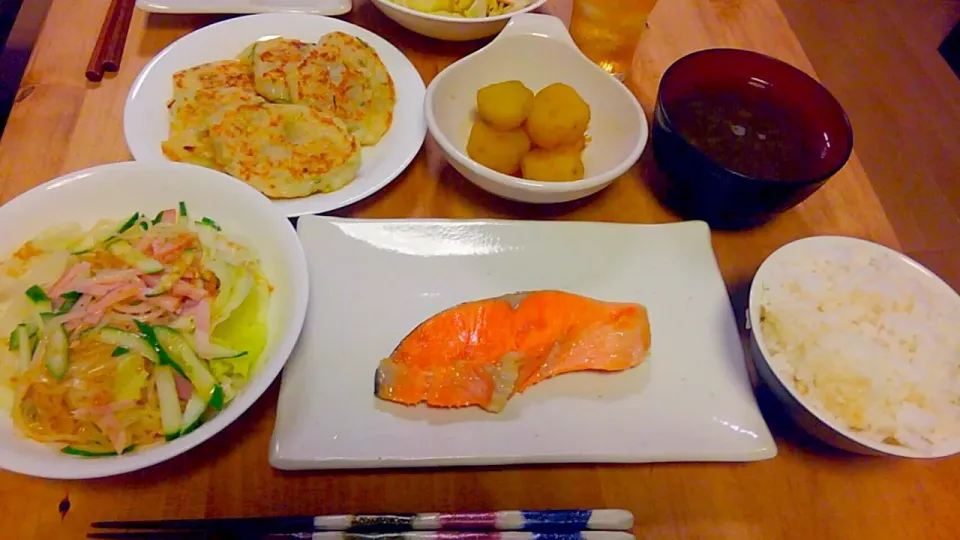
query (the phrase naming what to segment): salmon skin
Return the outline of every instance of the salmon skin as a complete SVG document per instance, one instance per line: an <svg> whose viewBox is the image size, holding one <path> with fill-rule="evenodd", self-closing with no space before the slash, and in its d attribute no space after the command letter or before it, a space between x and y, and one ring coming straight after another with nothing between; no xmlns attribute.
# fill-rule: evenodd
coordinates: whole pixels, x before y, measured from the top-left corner
<svg viewBox="0 0 960 540"><path fill-rule="evenodd" d="M412 406L424 403L430 406L447 408L477 406L491 412L501 412L511 396L555 375L577 371L622 371L644 362L651 345L650 327L646 308L640 304L605 302L563 291L546 290L519 293L464 303L445 310L418 325L379 366L375 374L375 395L382 399Z"/></svg>

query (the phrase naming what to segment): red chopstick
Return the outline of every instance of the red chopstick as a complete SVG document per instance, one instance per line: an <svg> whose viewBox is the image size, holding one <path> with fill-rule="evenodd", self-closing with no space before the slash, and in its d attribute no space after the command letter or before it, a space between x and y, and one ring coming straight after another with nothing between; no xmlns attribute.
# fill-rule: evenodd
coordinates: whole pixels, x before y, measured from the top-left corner
<svg viewBox="0 0 960 540"><path fill-rule="evenodd" d="M112 0L105 17L96 43L86 69L86 78L92 82L98 82L102 80L105 71L115 72L119 69L128 32L136 0Z"/></svg>

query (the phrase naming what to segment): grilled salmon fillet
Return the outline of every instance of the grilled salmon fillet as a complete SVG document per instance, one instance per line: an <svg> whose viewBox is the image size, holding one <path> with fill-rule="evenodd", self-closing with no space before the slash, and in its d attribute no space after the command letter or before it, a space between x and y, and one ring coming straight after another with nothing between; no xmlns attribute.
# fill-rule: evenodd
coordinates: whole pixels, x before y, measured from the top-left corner
<svg viewBox="0 0 960 540"><path fill-rule="evenodd" d="M423 322L407 335L390 355L381 361L375 375L375 395L382 399L412 406L422 403L437 407L478 406L490 412L501 412L511 396L551 377L574 371L622 371L644 362L651 345L651 332L646 308L640 304L605 302L563 291L548 290L519 293L461 304L448 309Z"/></svg>

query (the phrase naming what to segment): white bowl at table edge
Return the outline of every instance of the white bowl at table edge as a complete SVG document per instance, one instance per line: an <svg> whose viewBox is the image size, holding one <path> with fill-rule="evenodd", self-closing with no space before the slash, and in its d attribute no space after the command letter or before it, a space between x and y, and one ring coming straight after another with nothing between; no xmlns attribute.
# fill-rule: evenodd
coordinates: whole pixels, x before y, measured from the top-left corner
<svg viewBox="0 0 960 540"><path fill-rule="evenodd" d="M876 243L853 237L823 235L804 238L785 244L769 255L763 262L755 274L749 290L747 316L747 326L750 342L750 355L760 378L794 421L806 432L830 446L858 454L877 456L890 456L927 459L946 457L960 453L960 441L953 442L946 451L927 454L910 448L874 442L858 435L807 404L807 400L796 392L793 386L784 381L767 359L768 353L762 339L760 321L759 290L764 281L766 269L772 266L771 261L783 256L787 249L802 242L855 243L880 252L889 254L920 272L929 282L952 291L949 285L927 268L904 254ZM960 303L960 294L952 293Z"/></svg>
<svg viewBox="0 0 960 540"><path fill-rule="evenodd" d="M557 203L580 199L602 190L636 163L646 144L649 132L645 114L631 91L579 52L559 18L540 14L522 14L513 18L501 34L488 45L446 68L432 80L427 90L424 108L428 128L449 164L478 187L504 198L529 203ZM457 127L440 127L451 122L468 121L476 101L460 120L461 110L450 111L450 100L445 100L438 106L447 108L434 111L438 104L438 93L474 100L475 93L481 86L513 78L518 78L533 89L541 87L528 81L537 78L574 85L591 107L591 120L588 132L592 139L584 153L584 160L589 174L591 167L590 152L603 152L601 172L595 172L581 180L566 182L536 182L500 173L475 162L465 153L466 137L458 144L452 140ZM540 50L563 58L565 69L588 81L577 80L573 77L552 76L554 63L504 53L512 48L511 40L527 40L533 38L551 44ZM512 68L517 75L503 75L500 79L472 82L463 80L478 77L476 70L470 70L471 63L480 62L503 53L503 62L515 62L512 66L497 62L503 69ZM630 117L628 139L636 139L636 144L625 146L617 153L615 132L619 133L610 122L621 122ZM446 84L459 84L455 91L441 92ZM606 94L609 99L590 99L598 94ZM466 73L457 80L451 79L461 73ZM442 118L444 111L453 120ZM519 67L524 61L531 64Z"/></svg>
<svg viewBox="0 0 960 540"><path fill-rule="evenodd" d="M373 4L386 16L401 26L413 32L432 38L448 41L466 41L485 38L496 34L504 28L511 17L538 9L545 4L548 0L535 0L529 5L519 10L501 15L475 18L461 18L425 13L402 6L387 0L372 0Z"/></svg>
<svg viewBox="0 0 960 540"><path fill-rule="evenodd" d="M222 173L201 167L181 163L128 161L97 166L67 174L49 181L26 192L0 207L0 230L12 230L12 224L16 224L19 235L0 237L0 252L5 256L29 238L57 222L77 221L86 227L103 218L122 218L136 210L147 211L173 207L181 200L186 202L188 211L210 217L219 223L226 233L240 236L260 252L262 269L274 287L270 305L268 343L258 363L258 370L232 401L215 417L191 433L176 440L122 456L89 459L70 456L16 434L8 415L0 424L0 468L27 475L60 479L83 479L110 476L149 467L186 452L212 437L236 420L262 395L283 368L298 338L305 317L309 287L305 255L294 230L287 219L268 199L253 188Z"/></svg>

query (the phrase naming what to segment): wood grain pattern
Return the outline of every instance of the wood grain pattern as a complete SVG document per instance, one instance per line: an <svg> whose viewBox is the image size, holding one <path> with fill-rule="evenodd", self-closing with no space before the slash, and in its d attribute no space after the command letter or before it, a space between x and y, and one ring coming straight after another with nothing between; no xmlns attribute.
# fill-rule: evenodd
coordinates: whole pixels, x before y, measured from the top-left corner
<svg viewBox="0 0 960 540"><path fill-rule="evenodd" d="M867 173L906 251L940 250L955 247L960 231L960 184L957 172L960 168L960 152L956 151L955 135L960 128L960 82L937 52L940 42L960 17L960 2L948 0L917 0L909 2L878 1L779 0L822 79L846 107L854 127L857 151L867 165ZM960 281L953 281L954 286L960 288Z"/></svg>
<svg viewBox="0 0 960 540"><path fill-rule="evenodd" d="M870 459L838 453L809 440L786 420L761 388L759 399L781 452L774 460L750 464L685 464L487 468L410 471L283 473L269 468L267 452L275 411L277 383L255 405L223 433L185 455L146 470L113 478L81 482L46 481L0 472L0 514L5 538L82 538L89 521L111 519L364 512L397 512L618 506L635 512L637 538L953 538L953 517L960 506L960 465L957 460L928 462ZM149 59L176 38L219 18L134 14L121 71L96 85L85 83L82 70L108 2L104 0L56 0L21 90L26 96L15 109L0 145L0 202L65 171L128 158L121 129L123 102L132 80ZM649 149L637 165L609 188L585 201L548 207L533 207L502 201L471 186L444 163L429 139L410 168L384 191L335 215L372 217L495 217L656 223L677 219L651 195L649 186L659 175ZM812 73L811 65L774 0L673 0L661 2L650 21L650 29L638 49L639 78L632 86L649 113L661 72L679 56L706 46L733 46L755 49L788 61ZM787 241L812 234L846 234L869 238L893 247L901 246L856 155L844 169L803 205L762 227L746 232L714 234L713 243L738 315L742 313L748 279L765 256ZM401 29L363 1L346 18L382 34L404 51L428 83L437 72L484 43L446 43L422 38ZM56 507L67 494L73 506L62 521Z"/></svg>

